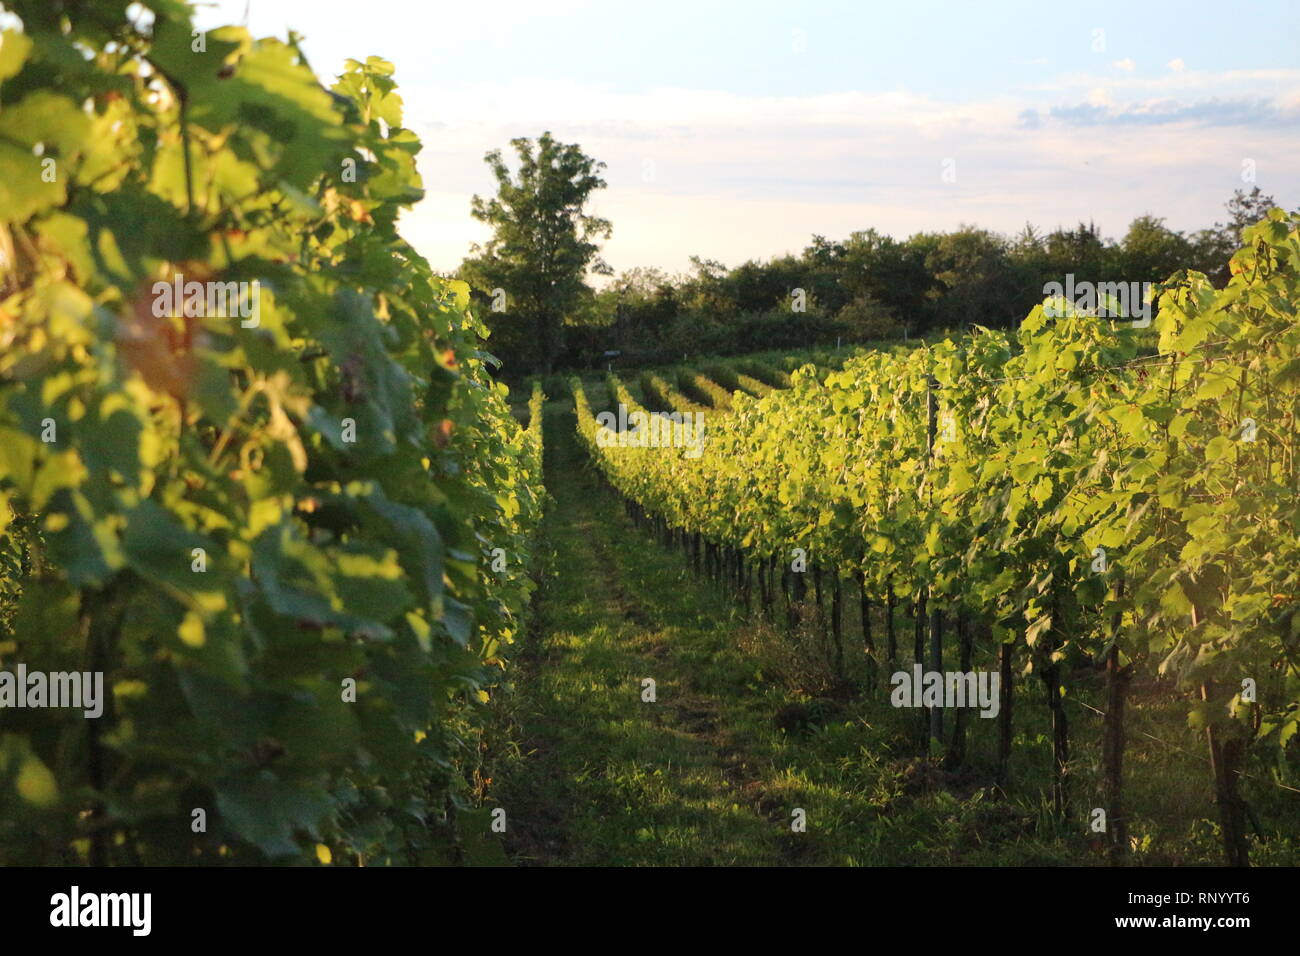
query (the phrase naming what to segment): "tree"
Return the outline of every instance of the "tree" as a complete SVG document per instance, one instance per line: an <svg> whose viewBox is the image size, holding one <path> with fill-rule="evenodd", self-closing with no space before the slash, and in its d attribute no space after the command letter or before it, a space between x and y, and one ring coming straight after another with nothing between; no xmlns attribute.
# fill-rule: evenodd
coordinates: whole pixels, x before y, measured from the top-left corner
<svg viewBox="0 0 1300 956"><path fill-rule="evenodd" d="M736 316L737 310L733 297L729 293L727 280L728 270L724 264L716 260L702 258L698 256L691 256L689 260L695 272L681 285L681 300L686 311L699 318L712 319L728 319Z"/></svg>
<svg viewBox="0 0 1300 956"><path fill-rule="evenodd" d="M879 302L868 294L862 294L841 307L835 318L844 326L853 340L864 341L889 339L898 337L904 329L889 307Z"/></svg>
<svg viewBox="0 0 1300 956"><path fill-rule="evenodd" d="M844 271L843 258L845 254L845 243L833 242L820 235L813 235L811 244L805 248L801 256L804 287L808 290L809 295L813 296L831 313L837 312L846 305L850 297L840 282Z"/></svg>
<svg viewBox="0 0 1300 956"><path fill-rule="evenodd" d="M758 313L790 307L792 289L804 287L804 270L800 262L790 254L764 262L751 260L732 270L728 280L739 313Z"/></svg>
<svg viewBox="0 0 1300 956"><path fill-rule="evenodd" d="M658 337L679 313L677 281L664 271L653 267L635 267L624 271L613 281L593 296L589 308L576 316L586 324L600 328L605 333L600 342L601 348L624 350L635 337ZM566 349L566 358L573 351ZM570 356L580 360L582 356Z"/></svg>
<svg viewBox="0 0 1300 956"><path fill-rule="evenodd" d="M499 289L505 292L506 314L522 321L512 322L511 332L528 342L532 366L549 374L563 346L563 321L591 291L585 281L588 270L607 275L612 271L599 257L598 239L607 239L613 231L609 222L583 211L593 191L607 185L598 173L606 166L583 153L577 144L561 144L545 131L535 143L525 137L511 140L519 161L519 171L513 176L498 149L484 156L498 183L497 197L485 200L475 194L472 201L472 216L494 228L493 237L482 247L475 244L462 268L462 276L482 291Z"/></svg>
<svg viewBox="0 0 1300 956"><path fill-rule="evenodd" d="M1044 241L1048 278L1058 281L1063 280L1066 274L1073 273L1077 278L1095 282L1119 279L1113 259L1113 251L1102 237L1096 223L1080 224L1073 230L1058 228L1047 235Z"/></svg>
<svg viewBox="0 0 1300 956"><path fill-rule="evenodd" d="M1235 190L1233 196L1225 205L1229 215L1228 223L1216 223L1216 227L1221 233L1230 251L1234 251L1242 245L1241 231L1265 218L1269 210L1277 204L1273 197L1262 193L1257 185L1248 193L1241 189Z"/></svg>
<svg viewBox="0 0 1300 956"><path fill-rule="evenodd" d="M1192 256L1192 247L1182 233L1168 229L1163 219L1147 214L1133 220L1123 241L1121 252L1121 273L1124 281L1140 281L1163 282L1176 272L1188 266Z"/></svg>
<svg viewBox="0 0 1300 956"><path fill-rule="evenodd" d="M956 231L946 234L926 257L926 265L940 286L935 295L936 314L940 322L951 328L964 328L971 325L1009 326L1016 317L1010 305L1015 289L1015 277L1008 261L1006 240L997 234L970 226L963 226Z"/></svg>
<svg viewBox="0 0 1300 956"><path fill-rule="evenodd" d="M1227 261L1242 245L1242 230L1266 218L1268 211L1276 205L1274 197L1262 193L1257 185L1248 193L1241 189L1235 190L1233 196L1224 204L1229 216L1228 222L1216 222L1213 230L1203 230L1198 234L1196 248L1197 266L1207 273L1218 287L1224 286L1230 278L1230 270Z"/></svg>
<svg viewBox="0 0 1300 956"><path fill-rule="evenodd" d="M822 237L815 236L813 245L805 253L805 258L818 269L834 277L834 286L819 293L821 300L849 326L859 327L866 321L870 337L883 337L885 327L897 317L903 330L924 327L928 292L935 282L925 267L925 250L909 242L904 244L871 228L853 232L843 243L827 244ZM889 319L878 318L881 307Z"/></svg>

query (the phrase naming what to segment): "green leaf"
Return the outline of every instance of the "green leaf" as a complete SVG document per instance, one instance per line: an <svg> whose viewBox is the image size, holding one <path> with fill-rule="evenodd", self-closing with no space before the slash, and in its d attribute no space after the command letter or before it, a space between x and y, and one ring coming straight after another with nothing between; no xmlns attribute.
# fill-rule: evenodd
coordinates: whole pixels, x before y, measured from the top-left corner
<svg viewBox="0 0 1300 956"><path fill-rule="evenodd" d="M1211 462L1217 462L1229 457L1233 449L1233 441L1227 437L1220 435L1210 440L1205 447L1205 460Z"/></svg>
<svg viewBox="0 0 1300 956"><path fill-rule="evenodd" d="M32 41L24 34L12 29L8 29L0 33L0 82L17 74L22 67L32 47Z"/></svg>
<svg viewBox="0 0 1300 956"><path fill-rule="evenodd" d="M69 98L47 91L39 90L0 110L0 222L24 222L34 214L64 204L74 163L89 130L89 119Z"/></svg>

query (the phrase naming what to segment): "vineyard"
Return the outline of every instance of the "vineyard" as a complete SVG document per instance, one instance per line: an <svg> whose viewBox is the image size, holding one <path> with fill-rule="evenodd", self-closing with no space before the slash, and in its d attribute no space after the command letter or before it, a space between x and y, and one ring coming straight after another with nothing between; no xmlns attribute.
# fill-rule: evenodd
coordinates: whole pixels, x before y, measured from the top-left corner
<svg viewBox="0 0 1300 956"><path fill-rule="evenodd" d="M519 635L532 588L528 561L542 504L540 415L523 428L489 374L465 284L441 280L395 230L399 212L421 197L416 136L404 128L390 63L354 61L332 89L323 89L293 43L254 39L240 27L197 32L184 5L151 3L147 23L129 23L123 3L71 4L15 3L23 24L0 41L0 261L4 264L0 311L0 664L54 674L103 674L102 714L46 707L29 685L25 710L10 697L0 720L0 862L122 864L323 861L377 864L471 860L480 828L457 818L482 812L473 790L486 701L500 680L503 651ZM254 287L256 310L208 309L190 283ZM175 283L186 299L159 310L158 294Z"/></svg>
<svg viewBox="0 0 1300 956"><path fill-rule="evenodd" d="M200 30L189 3L7 2L0 40L0 866L827 865L1295 865L1300 862L1300 214L1275 209L1245 232L1224 284L1188 267L1155 287L1152 323L1057 296L1015 326L879 340L736 355L642 344L638 362L556 365L567 316L546 295L577 295L607 221L588 216L565 250L576 274L519 279L540 306L537 328L494 326L494 285L444 276L401 236L399 221L425 194L392 62L369 56L323 86L295 35L260 40L242 26ZM604 166L545 136L528 172L565 169L578 183L561 203L576 217ZM502 201L474 199L474 215L508 236L459 273L480 280L529 243ZM668 285L636 302L625 285L600 335L624 335L628 310L660 308ZM493 341L539 361L531 378L502 365ZM507 200L536 198L512 182L499 153L487 154ZM734 327L795 329L782 312ZM722 297L704 273L679 287Z"/></svg>
<svg viewBox="0 0 1300 956"><path fill-rule="evenodd" d="M946 663L998 672L1001 687L990 778L1005 787L1012 759L1014 702L1036 685L1046 702L1052 753L1050 798L1053 815L1099 835L1117 860L1132 849L1123 792L1126 695L1135 676L1157 675L1177 690L1188 726L1203 734L1225 862L1246 864L1252 839L1265 836L1241 789L1248 762L1269 785L1295 793L1294 738L1300 718L1296 441L1300 393L1300 329L1294 318L1300 287L1300 234L1297 221L1276 212L1248 232L1227 289L1216 290L1197 274L1177 274L1160 290L1158 318L1150 331L1057 301L1034 310L1014 336L985 330L903 354L863 353L836 370L797 369L789 386L755 398L738 391L707 418L703 456L620 441L592 412L582 383L574 382L578 429L591 456L642 526L684 549L693 565L732 585L739 600L792 630L809 614L841 693L854 691L845 660L863 658L859 684L882 696L891 694L890 674L944 671ZM1071 673L1104 671L1099 791L1079 794L1071 784ZM921 710L913 752L938 756L949 773L965 768L970 736L984 730L965 707L946 715L938 693ZM641 376L645 406L611 373L609 400L646 416L648 408L685 412L699 406L666 392L662 375ZM844 633L844 595L859 605L859 634ZM898 629L898 607L910 609L912 648Z"/></svg>

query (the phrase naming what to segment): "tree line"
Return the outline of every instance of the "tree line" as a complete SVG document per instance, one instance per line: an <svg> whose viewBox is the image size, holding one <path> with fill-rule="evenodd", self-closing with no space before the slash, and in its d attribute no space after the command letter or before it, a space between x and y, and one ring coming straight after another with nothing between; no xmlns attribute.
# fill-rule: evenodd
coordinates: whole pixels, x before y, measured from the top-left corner
<svg viewBox="0 0 1300 956"><path fill-rule="evenodd" d="M816 234L801 252L727 266L715 259L691 256L691 270L677 275L652 267L634 267L616 275L600 257L598 241L610 237L612 224L586 211L591 194L605 186L601 163L545 133L534 143L524 137L512 141L519 167L513 172L495 149L485 157L499 185L495 198L473 197L473 216L493 228L492 238L464 259L457 276L469 282L494 334L489 346L507 376L591 366L613 351L621 364L656 364L691 355L751 352L756 341L771 349L912 337L973 327L1010 328L1044 297L1044 286L1070 273L1090 282L1162 282L1181 270L1204 272L1220 288L1228 281L1225 263L1240 244L1240 230L1264 217L1276 201L1257 187L1237 190L1226 204L1226 220L1187 234L1169 227L1164 218L1146 213L1134 219L1121 239L1105 237L1093 222L1043 231L1030 224L1012 236L967 224L951 232L927 231L900 240L869 227L838 241ZM596 274L611 280L597 290L589 280Z"/></svg>

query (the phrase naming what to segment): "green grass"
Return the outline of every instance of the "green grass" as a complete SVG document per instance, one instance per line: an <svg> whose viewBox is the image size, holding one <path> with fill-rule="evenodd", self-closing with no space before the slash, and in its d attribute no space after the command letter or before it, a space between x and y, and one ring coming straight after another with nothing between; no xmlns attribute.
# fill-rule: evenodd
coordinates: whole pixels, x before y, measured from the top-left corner
<svg viewBox="0 0 1300 956"><path fill-rule="evenodd" d="M735 797L734 777L747 769L725 759L730 715L717 701L732 701L737 684L747 677L743 660L725 647L725 637L694 594L682 597L695 588L673 557L631 534L618 501L582 466L581 451L567 434L573 419L551 404L547 460L556 502L546 527L555 565L538 608L540 626L523 656L514 716L523 734L522 754L506 771L495 797L508 811L507 846L519 862L597 864L759 864L781 862L781 830ZM657 703L642 702L642 679L656 680Z"/></svg>

